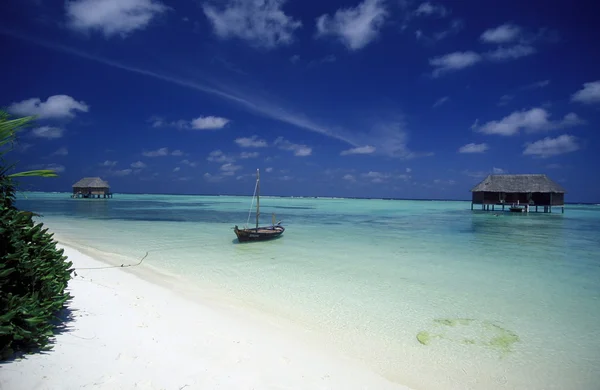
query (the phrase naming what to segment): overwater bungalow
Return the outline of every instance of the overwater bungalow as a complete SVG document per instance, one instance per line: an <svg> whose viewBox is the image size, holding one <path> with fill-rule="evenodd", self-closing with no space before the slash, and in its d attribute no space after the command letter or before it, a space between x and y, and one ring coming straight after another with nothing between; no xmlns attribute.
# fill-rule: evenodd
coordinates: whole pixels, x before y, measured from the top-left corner
<svg viewBox="0 0 600 390"><path fill-rule="evenodd" d="M70 196L73 198L112 198L112 194L110 191L110 187L108 183L99 177L86 177L73 184L73 194Z"/></svg>
<svg viewBox="0 0 600 390"><path fill-rule="evenodd" d="M514 175L504 174L502 175L489 175L472 189L471 188L472 196L471 211L475 204L482 206L482 210L492 211L499 205L503 211L507 205L510 211L517 212L543 211L545 213L551 213L553 207L559 207L564 214L564 197L566 190L561 186L543 174L520 174Z"/></svg>

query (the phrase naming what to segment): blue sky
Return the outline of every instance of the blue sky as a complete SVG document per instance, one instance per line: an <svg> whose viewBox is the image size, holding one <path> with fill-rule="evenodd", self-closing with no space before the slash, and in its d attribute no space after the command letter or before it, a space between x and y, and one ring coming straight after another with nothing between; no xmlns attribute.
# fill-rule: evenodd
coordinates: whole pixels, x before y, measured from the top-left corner
<svg viewBox="0 0 600 390"><path fill-rule="evenodd" d="M543 1L469 1L347 0L343 1L223 0L23 0L8 2L0 16L0 37L5 55L1 64L0 105L16 115L38 115L35 126L22 133L14 158L24 167L57 169L61 177L26 181L27 189L65 191L82 176L100 176L109 181L114 192L214 194L252 194L255 169L261 168L263 195L285 195L468 199L470 188L491 173L546 173L568 189L567 201L600 202L600 177L594 167L599 165L600 73L599 29L593 16L599 12L591 2Z"/></svg>

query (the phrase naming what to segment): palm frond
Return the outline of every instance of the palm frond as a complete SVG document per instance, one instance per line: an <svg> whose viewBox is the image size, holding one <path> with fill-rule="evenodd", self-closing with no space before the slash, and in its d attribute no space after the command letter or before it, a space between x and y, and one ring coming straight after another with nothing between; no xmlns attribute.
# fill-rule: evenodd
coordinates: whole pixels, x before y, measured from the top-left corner
<svg viewBox="0 0 600 390"><path fill-rule="evenodd" d="M19 118L14 119L10 119L9 114L4 111L0 110L0 147L3 147L10 143L14 142L17 132L21 130L25 127L29 125L35 118L34 116L30 116Z"/></svg>
<svg viewBox="0 0 600 390"><path fill-rule="evenodd" d="M50 170L46 169L47 170L34 170L16 173L8 175L9 178L24 177L55 177L59 176L57 174L54 170Z"/></svg>

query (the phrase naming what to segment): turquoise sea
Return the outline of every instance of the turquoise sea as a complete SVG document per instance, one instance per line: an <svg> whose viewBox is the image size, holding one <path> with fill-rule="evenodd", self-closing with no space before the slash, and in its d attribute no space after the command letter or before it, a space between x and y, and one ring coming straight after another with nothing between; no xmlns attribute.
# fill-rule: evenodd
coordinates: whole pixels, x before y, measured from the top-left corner
<svg viewBox="0 0 600 390"><path fill-rule="evenodd" d="M578 390L599 389L600 379L600 205L568 205L564 214L514 214L471 211L469 202L331 199L261 197L262 222L269 224L273 212L287 229L282 238L270 242L238 244L231 227L247 222L251 197L139 195L116 194L112 200L71 200L68 194L25 193L20 195L17 206L42 214L40 218L65 244L111 257L118 262L135 262L149 250L145 263L196 285L208 296L261 311L274 318L284 318L327 340L325 347L336 348L361 361L385 377L415 389L543 389Z"/></svg>

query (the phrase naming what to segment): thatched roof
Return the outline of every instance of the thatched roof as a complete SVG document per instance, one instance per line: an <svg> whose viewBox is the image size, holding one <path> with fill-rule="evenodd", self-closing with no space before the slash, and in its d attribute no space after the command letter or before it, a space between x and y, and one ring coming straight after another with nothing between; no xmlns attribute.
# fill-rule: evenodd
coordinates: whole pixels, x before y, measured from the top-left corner
<svg viewBox="0 0 600 390"><path fill-rule="evenodd" d="M566 190L561 186L553 181L543 174L522 174L518 175L490 175L472 189L471 192L494 192L517 193L548 193L552 192L557 193L566 193Z"/></svg>
<svg viewBox="0 0 600 390"><path fill-rule="evenodd" d="M86 177L73 184L73 187L84 188L110 188L109 184L105 181L98 177Z"/></svg>

